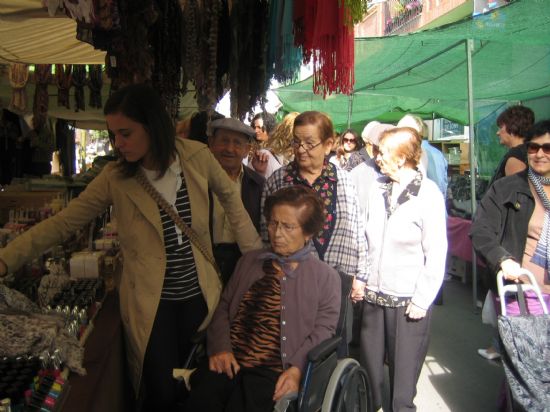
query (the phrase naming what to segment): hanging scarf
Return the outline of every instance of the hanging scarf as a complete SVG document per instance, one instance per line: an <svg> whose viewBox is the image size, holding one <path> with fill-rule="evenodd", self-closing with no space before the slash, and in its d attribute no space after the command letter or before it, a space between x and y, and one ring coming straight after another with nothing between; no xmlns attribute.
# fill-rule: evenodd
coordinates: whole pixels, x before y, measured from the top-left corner
<svg viewBox="0 0 550 412"><path fill-rule="evenodd" d="M314 76L313 89L314 93L326 95L334 93L352 94L354 82L354 41L353 24L349 24L354 18L344 2L308 0L296 0L294 6L295 41L297 46L302 46L304 59L304 63L308 63L311 58L313 64Z"/></svg>
<svg viewBox="0 0 550 412"><path fill-rule="evenodd" d="M289 256L282 256L271 251L267 251L258 255L258 260L266 260L278 262L284 274L288 276L292 275L295 269L292 264L297 262L301 262L307 259L314 250L314 248L308 243L307 245L293 254ZM264 271L266 265L264 261Z"/></svg>
<svg viewBox="0 0 550 412"><path fill-rule="evenodd" d="M9 65L9 79L12 90L12 96L10 104L10 107L18 111L24 112L27 108L27 103L26 86L29 79L29 69L27 64L14 63Z"/></svg>
<svg viewBox="0 0 550 412"><path fill-rule="evenodd" d="M91 108L102 108L102 98L101 91L103 83L103 74L101 65L89 65L89 78L88 85L90 93L89 94L89 104Z"/></svg>
<svg viewBox="0 0 550 412"><path fill-rule="evenodd" d="M415 176L399 196L395 205L396 206L391 206L391 195L393 187L393 181L391 180L387 183L382 186L384 190L383 195L384 199L387 218L389 219L390 217L401 204L403 204L411 198L411 196L417 196L420 189L421 182L423 177L421 172L418 170Z"/></svg>
<svg viewBox="0 0 550 412"><path fill-rule="evenodd" d="M51 64L37 64L35 67L35 92L33 106L33 129L40 130L46 122L49 104L48 86L51 76Z"/></svg>
<svg viewBox="0 0 550 412"><path fill-rule="evenodd" d="M548 273L550 258L550 200L546 194L543 186L547 186L550 185L550 178L544 177L536 173L529 166L528 175L529 179L532 184L544 207L545 212L542 231L532 258L531 257L531 262L543 268L547 271L549 280L550 278L550 273Z"/></svg>
<svg viewBox="0 0 550 412"><path fill-rule="evenodd" d="M69 92L72 82L72 77L71 73L72 69L72 65L55 64L55 79L58 89L58 106L63 106L69 109L70 107Z"/></svg>
<svg viewBox="0 0 550 412"><path fill-rule="evenodd" d="M86 83L86 65L73 65L72 83L74 87L75 111L76 113L80 110L85 110L85 106L84 87Z"/></svg>

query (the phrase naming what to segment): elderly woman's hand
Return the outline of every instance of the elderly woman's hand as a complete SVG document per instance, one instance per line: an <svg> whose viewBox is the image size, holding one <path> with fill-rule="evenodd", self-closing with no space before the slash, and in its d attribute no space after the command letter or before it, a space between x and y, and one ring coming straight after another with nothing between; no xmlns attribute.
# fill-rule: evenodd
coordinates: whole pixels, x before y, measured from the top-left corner
<svg viewBox="0 0 550 412"><path fill-rule="evenodd" d="M519 263L512 259L507 259L502 261L500 266L506 280L510 280L515 282L519 282L519 277L521 274L521 267Z"/></svg>
<svg viewBox="0 0 550 412"><path fill-rule="evenodd" d="M411 302L407 307L405 314L406 315L407 315L409 319L414 320L419 320L425 317L427 312L426 310L421 308L417 306Z"/></svg>
<svg viewBox="0 0 550 412"><path fill-rule="evenodd" d="M365 291L366 283L357 279L354 279L352 286L351 294L351 298L353 302L359 302L363 300L365 295Z"/></svg>
<svg viewBox="0 0 550 412"><path fill-rule="evenodd" d="M240 367L235 358L233 353L225 351L210 356L209 361L209 368L210 370L219 374L224 373L231 379L240 371Z"/></svg>
<svg viewBox="0 0 550 412"><path fill-rule="evenodd" d="M299 388L301 376L301 371L297 367L293 366L281 373L276 384L273 399L275 401L277 401L286 394L299 391Z"/></svg>

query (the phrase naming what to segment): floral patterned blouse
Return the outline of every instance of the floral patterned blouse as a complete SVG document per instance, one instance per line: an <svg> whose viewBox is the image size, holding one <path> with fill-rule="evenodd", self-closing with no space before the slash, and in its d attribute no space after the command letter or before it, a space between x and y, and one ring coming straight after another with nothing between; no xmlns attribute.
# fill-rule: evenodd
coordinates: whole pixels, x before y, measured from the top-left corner
<svg viewBox="0 0 550 412"><path fill-rule="evenodd" d="M333 231L336 218L337 180L337 173L335 165L325 160L321 174L315 181L311 184L305 179L300 176L297 163L292 161L286 168L283 180L290 184L301 184L312 188L318 193L324 204L326 216L326 220L322 230L318 235L313 238L313 242L321 260L323 260L325 252Z"/></svg>

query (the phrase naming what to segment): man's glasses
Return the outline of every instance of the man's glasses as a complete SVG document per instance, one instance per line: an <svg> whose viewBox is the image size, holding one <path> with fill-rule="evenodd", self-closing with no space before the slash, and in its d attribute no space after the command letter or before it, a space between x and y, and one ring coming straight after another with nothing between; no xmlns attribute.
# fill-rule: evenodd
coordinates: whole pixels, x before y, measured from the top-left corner
<svg viewBox="0 0 550 412"><path fill-rule="evenodd" d="M352 138L344 138L342 139L343 143L351 143L356 144L356 139Z"/></svg>
<svg viewBox="0 0 550 412"><path fill-rule="evenodd" d="M322 144L323 142L321 141L317 143L313 143L303 142L302 141L297 139L293 139L291 142L291 146L295 149L297 150L301 147L306 151L310 151Z"/></svg>
<svg viewBox="0 0 550 412"><path fill-rule="evenodd" d="M268 221L267 224L268 229L274 231L274 232L278 229L276 228L281 228L282 231L288 233L300 227L301 226L295 225L293 225L282 222L274 221Z"/></svg>
<svg viewBox="0 0 550 412"><path fill-rule="evenodd" d="M544 154L549 155L550 155L550 143L539 144L532 142L528 142L527 145L527 150L528 154L534 154L538 153L539 150L542 149Z"/></svg>

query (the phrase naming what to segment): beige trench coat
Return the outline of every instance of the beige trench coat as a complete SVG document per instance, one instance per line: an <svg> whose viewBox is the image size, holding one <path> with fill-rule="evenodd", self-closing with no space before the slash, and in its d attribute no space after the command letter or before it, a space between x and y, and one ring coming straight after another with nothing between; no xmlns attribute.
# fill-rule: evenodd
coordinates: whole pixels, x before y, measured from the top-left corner
<svg viewBox="0 0 550 412"><path fill-rule="evenodd" d="M52 246L61 242L111 205L118 222L118 231L124 262L120 286L120 310L127 337L127 353L131 379L136 395L139 388L145 351L159 302L163 284L166 261L160 215L155 201L146 193L135 179L121 177L113 162L106 165L102 171L77 198L70 202L67 208L53 217L37 225L17 238L0 251L0 258L6 263L9 271L14 271L27 261ZM177 139L176 144L189 195L192 217L192 226L204 244L211 248L208 217L208 186L215 193L226 211L242 252L261 248L261 241L242 203L239 193L231 190L233 186L224 170L219 165L207 147L194 141ZM208 314L201 326L201 330L208 325L221 293L221 284L215 271L194 245L193 249L200 286L208 307Z"/></svg>

